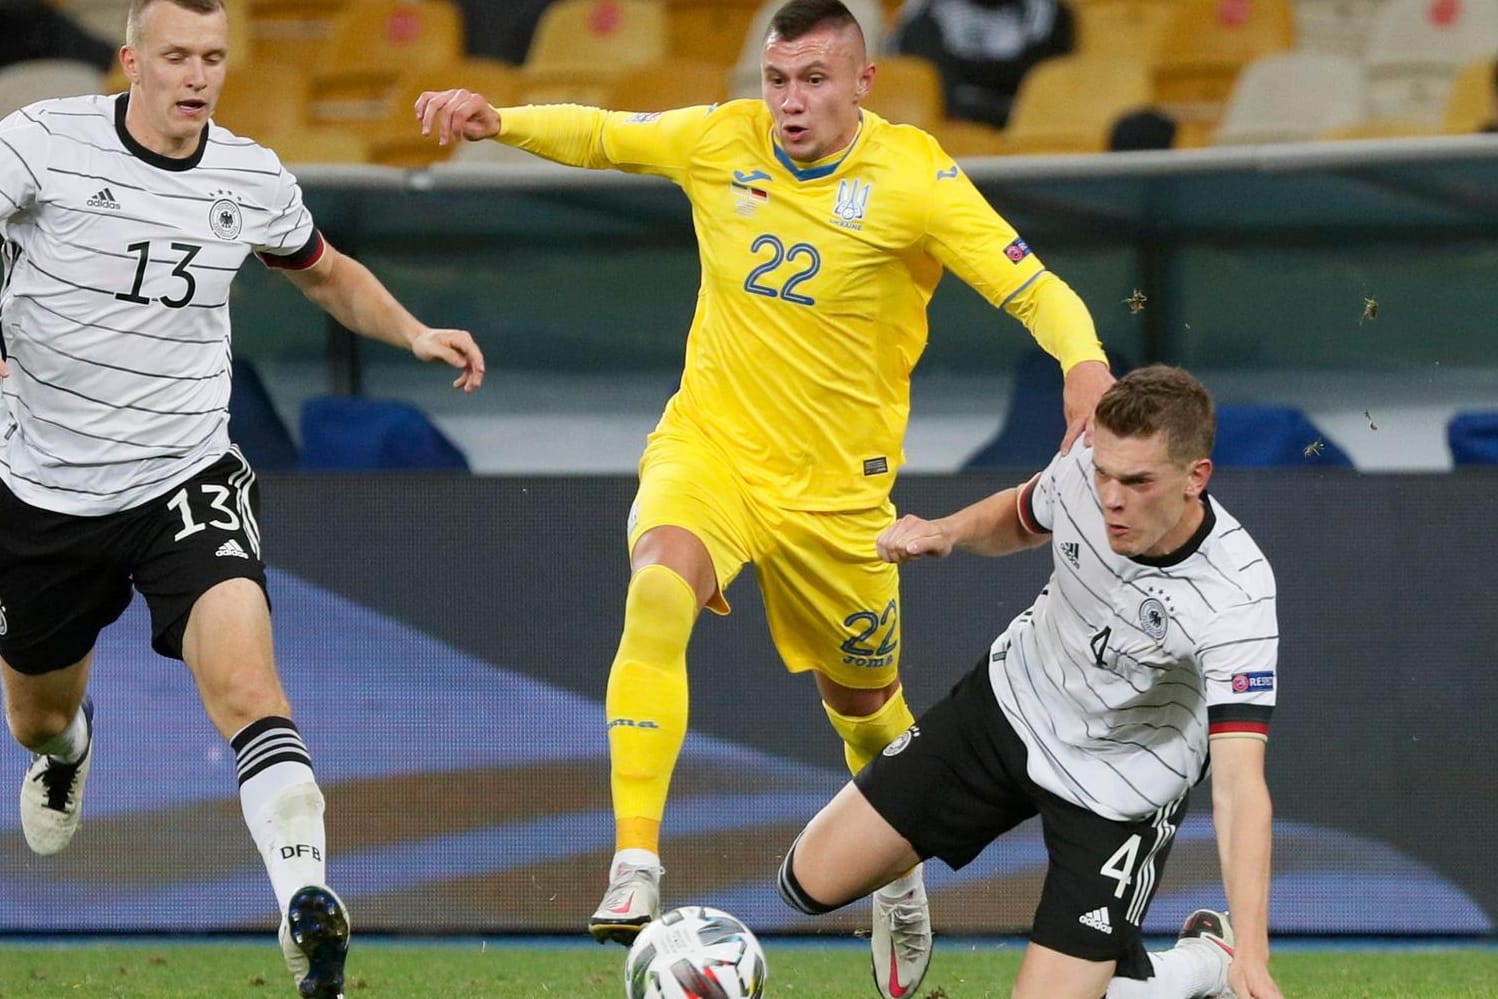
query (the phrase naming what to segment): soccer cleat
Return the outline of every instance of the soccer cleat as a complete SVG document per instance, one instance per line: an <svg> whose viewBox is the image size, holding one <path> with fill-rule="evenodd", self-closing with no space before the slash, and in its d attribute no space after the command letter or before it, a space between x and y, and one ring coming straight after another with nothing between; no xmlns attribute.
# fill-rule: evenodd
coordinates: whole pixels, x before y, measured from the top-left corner
<svg viewBox="0 0 1498 999"><path fill-rule="evenodd" d="M74 763L63 763L52 757L43 755L34 756L22 785L20 796L20 813L25 839L31 850L39 855L53 855L65 849L79 827L82 798L91 758L94 707L90 698L85 697L82 703L88 734L88 744L82 757Z"/></svg>
<svg viewBox="0 0 1498 999"><path fill-rule="evenodd" d="M882 890L874 892L872 930L870 939L872 966L876 987L883 999L907 999L915 994L929 966L932 950L932 930L925 886L917 867L915 887L897 898L887 898Z"/></svg>
<svg viewBox="0 0 1498 999"><path fill-rule="evenodd" d="M589 921L588 931L599 944L611 940L629 947L645 924L660 916L660 890L659 883L663 870L657 865L637 865L622 861L615 865L608 888L601 902Z"/></svg>
<svg viewBox="0 0 1498 999"><path fill-rule="evenodd" d="M344 970L350 935L350 925L344 905L335 892L325 886L311 885L298 890L289 902L287 913L280 926L279 939L287 965L297 986L299 995L305 999L344 999Z"/></svg>
<svg viewBox="0 0 1498 999"><path fill-rule="evenodd" d="M1210 996L1231 995L1228 991L1228 970L1234 955L1234 935L1227 913L1206 909L1197 909L1185 921L1177 937L1177 946L1205 948L1210 951L1220 966L1218 977L1213 986L1205 995Z"/></svg>

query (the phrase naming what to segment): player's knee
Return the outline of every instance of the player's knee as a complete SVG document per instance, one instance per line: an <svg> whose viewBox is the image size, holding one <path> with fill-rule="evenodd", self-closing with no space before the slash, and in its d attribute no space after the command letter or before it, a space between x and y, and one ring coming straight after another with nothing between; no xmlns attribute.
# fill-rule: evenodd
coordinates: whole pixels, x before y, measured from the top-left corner
<svg viewBox="0 0 1498 999"><path fill-rule="evenodd" d="M34 706L22 708L12 704L6 704L6 722L13 737L17 743L31 751L35 751L66 730L71 722L72 715L63 711Z"/></svg>
<svg viewBox="0 0 1498 999"><path fill-rule="evenodd" d="M795 844L793 844L783 860L777 879L777 888L783 900L792 907L809 915L821 915L839 908L837 904L828 904L813 897L802 885L795 870Z"/></svg>
<svg viewBox="0 0 1498 999"><path fill-rule="evenodd" d="M620 647L621 658L655 662L671 661L684 654L698 610L698 604L695 592L687 581L671 569L661 565L649 565L636 572L629 583L626 601L625 624Z"/></svg>

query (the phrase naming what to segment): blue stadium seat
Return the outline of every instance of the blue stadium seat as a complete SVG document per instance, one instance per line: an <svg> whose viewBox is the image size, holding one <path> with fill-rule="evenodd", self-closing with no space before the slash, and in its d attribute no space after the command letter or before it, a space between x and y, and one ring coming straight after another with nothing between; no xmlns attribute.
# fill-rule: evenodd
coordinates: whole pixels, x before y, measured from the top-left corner
<svg viewBox="0 0 1498 999"><path fill-rule="evenodd" d="M1498 464L1498 411L1458 412L1449 422L1447 428L1447 439L1455 465Z"/></svg>
<svg viewBox="0 0 1498 999"><path fill-rule="evenodd" d="M252 467L260 470L292 470L298 467L298 451L288 429L277 412L258 372L249 361L235 358L232 363L232 387L229 407L230 419L229 430L231 438L241 448Z"/></svg>
<svg viewBox="0 0 1498 999"><path fill-rule="evenodd" d="M1213 459L1219 467L1326 466L1352 467L1352 462L1346 453L1319 430L1301 410L1291 407L1268 405L1218 405L1217 410L1217 436Z"/></svg>
<svg viewBox="0 0 1498 999"><path fill-rule="evenodd" d="M402 402L340 396L320 396L304 402L301 417L303 445L302 468L309 470L378 470L411 469L469 471L466 456L418 408Z"/></svg>

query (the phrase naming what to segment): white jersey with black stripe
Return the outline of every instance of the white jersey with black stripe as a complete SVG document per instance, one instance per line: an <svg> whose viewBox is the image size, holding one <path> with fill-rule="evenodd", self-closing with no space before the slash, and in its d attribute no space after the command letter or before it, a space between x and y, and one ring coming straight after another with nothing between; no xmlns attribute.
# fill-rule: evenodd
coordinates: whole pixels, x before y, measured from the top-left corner
<svg viewBox="0 0 1498 999"><path fill-rule="evenodd" d="M1033 780L1064 799L1112 820L1141 819L1179 798L1205 771L1209 733L1266 734L1275 696L1278 642L1275 580L1266 559L1246 530L1214 500L1204 495L1203 525L1181 550L1159 558L1121 556L1111 550L1096 486L1091 449L1080 443L1019 490L1021 520L1032 530L1050 531L1054 570L1035 603L1012 621L990 650L990 678L998 701L1029 750L1028 769Z"/></svg>
<svg viewBox="0 0 1498 999"><path fill-rule="evenodd" d="M130 508L166 491L220 457L228 448L228 403L231 384L229 294L232 279L250 251L289 267L307 266L322 248L296 181L271 151L211 124L194 156L170 160L139 145L124 128L128 95L49 99L0 120L0 231L5 247L5 284L0 296L0 327L11 376L3 382L4 439L0 446L0 480L28 504L68 514L99 515Z"/></svg>

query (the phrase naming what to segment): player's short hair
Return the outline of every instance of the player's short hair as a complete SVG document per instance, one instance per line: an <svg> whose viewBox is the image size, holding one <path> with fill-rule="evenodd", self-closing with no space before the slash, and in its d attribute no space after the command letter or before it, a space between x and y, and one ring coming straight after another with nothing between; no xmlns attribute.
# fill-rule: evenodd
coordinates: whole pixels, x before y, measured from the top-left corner
<svg viewBox="0 0 1498 999"><path fill-rule="evenodd" d="M126 47L137 48L142 31L142 24L145 11L156 2L168 2L190 11L205 14L210 14L224 9L224 0L131 0L127 16L125 40Z"/></svg>
<svg viewBox="0 0 1498 999"><path fill-rule="evenodd" d="M1162 430L1166 432L1167 452L1171 460L1181 465L1211 457L1215 441L1215 408L1209 393L1194 376L1181 368L1157 364L1131 371L1108 389L1096 407L1095 423L1121 437L1148 437Z"/></svg>
<svg viewBox="0 0 1498 999"><path fill-rule="evenodd" d="M862 40L862 30L856 18L841 0L789 0L774 13L766 36L772 35L784 41L793 41L825 25L841 28L851 25Z"/></svg>

